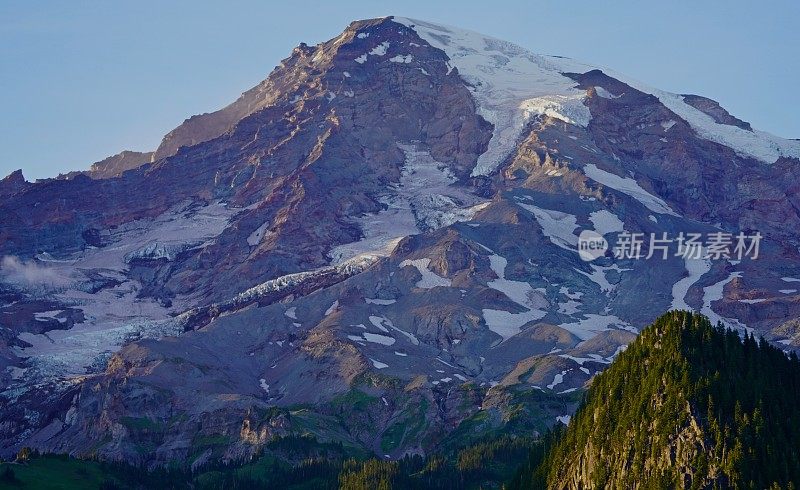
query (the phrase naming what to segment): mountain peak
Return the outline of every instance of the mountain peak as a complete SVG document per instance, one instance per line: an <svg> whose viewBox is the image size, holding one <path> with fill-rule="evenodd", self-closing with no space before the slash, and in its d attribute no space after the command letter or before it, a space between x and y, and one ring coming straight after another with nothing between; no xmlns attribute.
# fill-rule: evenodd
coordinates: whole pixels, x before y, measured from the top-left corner
<svg viewBox="0 0 800 490"><path fill-rule="evenodd" d="M30 185L26 180L21 169L18 169L8 175L1 180L0 181L0 197L9 196L21 190Z"/></svg>
<svg viewBox="0 0 800 490"><path fill-rule="evenodd" d="M538 55L512 43L467 30L405 18L393 18L398 22L409 26L433 46L445 51L453 64L470 85L482 111L494 125L511 136L519 136L509 128L517 128L533 115L544 114L553 115L569 123L588 124L586 114L581 107L583 98L569 84L556 75L568 72L583 73L593 70L600 70L637 90L656 96L660 102L690 124L694 131L702 137L729 147L740 154L770 164L784 157L800 159L800 143L751 129L749 124L730 115L713 100L697 96L682 96L655 89L608 69L558 56ZM495 161L504 154L508 145L496 140L474 171L475 175L489 173L496 167ZM505 106L498 104L497 100L505 100Z"/></svg>
<svg viewBox="0 0 800 490"><path fill-rule="evenodd" d="M22 169L17 169L8 175L3 178L0 182L4 183L21 182L26 182L25 178L24 178Z"/></svg>

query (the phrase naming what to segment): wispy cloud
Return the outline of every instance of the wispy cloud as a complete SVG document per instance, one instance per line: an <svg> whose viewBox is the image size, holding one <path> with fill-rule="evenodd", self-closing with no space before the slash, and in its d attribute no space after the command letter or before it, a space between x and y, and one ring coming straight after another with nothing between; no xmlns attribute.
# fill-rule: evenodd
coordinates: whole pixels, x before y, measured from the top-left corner
<svg viewBox="0 0 800 490"><path fill-rule="evenodd" d="M34 261L24 261L15 256L4 256L0 262L0 280L23 288L40 289L60 289L68 286L73 282L70 278L60 274L58 270L41 264Z"/></svg>

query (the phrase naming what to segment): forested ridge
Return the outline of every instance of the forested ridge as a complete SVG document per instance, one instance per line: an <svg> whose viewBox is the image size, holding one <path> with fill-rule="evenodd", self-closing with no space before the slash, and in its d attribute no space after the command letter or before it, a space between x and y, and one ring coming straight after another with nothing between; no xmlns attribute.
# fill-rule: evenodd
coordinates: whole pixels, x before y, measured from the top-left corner
<svg viewBox="0 0 800 490"><path fill-rule="evenodd" d="M678 311L665 314L644 330L608 368L594 379L581 406L567 428L547 452L538 448L512 484L512 488L729 488L795 488L800 479L800 362L794 353L788 356L783 351L749 335L742 337L735 331L712 325L705 316Z"/></svg>

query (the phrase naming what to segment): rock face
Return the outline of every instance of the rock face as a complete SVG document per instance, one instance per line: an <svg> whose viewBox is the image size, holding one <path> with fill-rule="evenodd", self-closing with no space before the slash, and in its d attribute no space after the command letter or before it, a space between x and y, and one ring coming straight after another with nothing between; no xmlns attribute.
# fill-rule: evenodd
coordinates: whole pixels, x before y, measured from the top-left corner
<svg viewBox="0 0 800 490"><path fill-rule="evenodd" d="M1 180L0 181L0 198L9 197L14 194L18 193L26 188L28 184L23 175L22 170L18 170L13 172Z"/></svg>
<svg viewBox="0 0 800 490"><path fill-rule="evenodd" d="M0 182L0 318L14 318L0 326L1 437L9 453L22 446L152 462L247 457L273 436L302 430L395 457L444 444L460 423L491 430L513 421L521 399L539 431L573 410L578 391L654 318L671 307L697 310L737 328L751 328L780 343L790 336L783 324L800 316L794 284L800 276L797 164L800 144L749 129L709 99L664 93L613 78L594 67L563 58L540 56L494 38L408 19L386 18L354 22L339 37L313 47L300 44L265 80L220 111L191 118L167 135L154 154L121 153L87 173L30 184L15 173ZM615 258L610 252L591 262L581 260L576 249L581 230L595 230L612 243L623 233L762 233L758 260L693 260L673 255L638 260Z"/></svg>
<svg viewBox="0 0 800 490"><path fill-rule="evenodd" d="M92 178L107 178L118 177L126 171L134 169L152 161L154 152L138 152L126 150L96 163L92 164L88 173Z"/></svg>
<svg viewBox="0 0 800 490"><path fill-rule="evenodd" d="M684 102L692 106L710 116L719 124L733 125L746 130L752 131L750 124L731 115L715 101L698 95L684 94L683 97Z"/></svg>
<svg viewBox="0 0 800 490"><path fill-rule="evenodd" d="M95 179L104 179L116 177L120 177L125 171L136 169L144 165L153 161L154 152L141 152L126 150L94 163L90 166L89 170L81 171L74 171L59 175L56 179L65 180L73 179L80 176L85 176Z"/></svg>

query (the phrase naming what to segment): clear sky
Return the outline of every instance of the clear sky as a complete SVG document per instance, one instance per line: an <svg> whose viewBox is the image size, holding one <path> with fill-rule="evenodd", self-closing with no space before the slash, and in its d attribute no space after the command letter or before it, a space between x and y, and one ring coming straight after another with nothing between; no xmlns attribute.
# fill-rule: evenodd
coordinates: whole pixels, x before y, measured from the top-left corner
<svg viewBox="0 0 800 490"><path fill-rule="evenodd" d="M125 149L153 150L165 133L193 114L212 111L232 102L240 93L261 81L301 41L312 44L337 36L351 20L398 14L470 29L517 43L538 53L562 55L608 67L655 87L679 93L697 93L716 99L733 114L762 129L784 137L800 138L800 1L596 1L590 2L485 0L438 1L394 0L258 2L254 1L27 1L3 0L0 11L0 177L21 167L29 181L87 167L93 162Z"/></svg>

